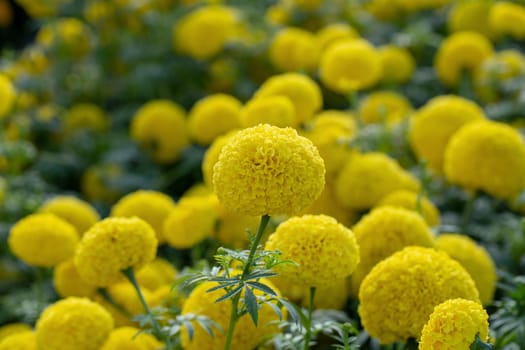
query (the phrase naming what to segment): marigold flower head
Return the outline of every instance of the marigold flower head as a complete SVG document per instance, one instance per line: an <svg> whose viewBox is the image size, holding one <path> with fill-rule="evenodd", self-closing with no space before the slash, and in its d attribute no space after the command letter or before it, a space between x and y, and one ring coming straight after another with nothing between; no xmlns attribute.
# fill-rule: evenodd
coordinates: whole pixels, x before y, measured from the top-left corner
<svg viewBox="0 0 525 350"><path fill-rule="evenodd" d="M0 339L0 350L36 350L41 349L37 345L35 333L29 329L25 331L19 332L8 336L3 339Z"/></svg>
<svg viewBox="0 0 525 350"><path fill-rule="evenodd" d="M131 137L150 153L154 160L161 163L168 163L178 160L181 150L189 144L189 140L186 129L185 112L178 104L167 100L154 100L145 104L136 112L131 123L130 131Z"/></svg>
<svg viewBox="0 0 525 350"><path fill-rule="evenodd" d="M128 280L111 284L107 289L108 294L113 301L124 310L119 310L119 312L123 311L127 318L146 313L134 287ZM148 289L140 286L144 298L148 306L152 306L151 303L153 297L152 292Z"/></svg>
<svg viewBox="0 0 525 350"><path fill-rule="evenodd" d="M218 159L223 146L228 142L229 138L235 134L239 130L234 130L226 134L218 137L217 137L208 148L205 153L201 166L203 175L203 179L206 186L212 188L213 184L213 168Z"/></svg>
<svg viewBox="0 0 525 350"><path fill-rule="evenodd" d="M359 292L360 305L358 311L365 330L383 344L399 341L404 342L410 337L419 339L423 328L435 306L449 299L456 298L463 298L479 302L479 295L473 280L460 264L451 258L446 253L437 251L431 248L415 247L407 247L378 263L363 280Z"/></svg>
<svg viewBox="0 0 525 350"><path fill-rule="evenodd" d="M58 295L64 298L67 297L92 297L96 292L97 287L94 285L83 280L79 275L73 259L66 260L54 268L53 284Z"/></svg>
<svg viewBox="0 0 525 350"><path fill-rule="evenodd" d="M402 15L402 9L398 3L398 1L386 0L372 0L365 3L365 8L367 12L377 19L381 21L390 21L395 19Z"/></svg>
<svg viewBox="0 0 525 350"><path fill-rule="evenodd" d="M18 221L11 229L8 239L8 244L13 254L26 263L33 266L52 267L73 256L77 244L79 240L79 236L75 228L70 224L64 220L52 214L45 213L30 215Z"/></svg>
<svg viewBox="0 0 525 350"><path fill-rule="evenodd" d="M419 345L419 350L433 350L435 349L446 350L469 349L477 335L483 341L488 341L488 317L487 313L480 304L471 300L458 298L447 300L435 307L428 321L423 328L421 338Z"/></svg>
<svg viewBox="0 0 525 350"><path fill-rule="evenodd" d="M279 95L268 96L255 98L248 101L241 111L240 116L240 123L243 128L252 127L261 124L268 124L280 127L285 127L289 126L293 127L297 127L297 119L295 115L295 106L287 96Z"/></svg>
<svg viewBox="0 0 525 350"><path fill-rule="evenodd" d="M451 9L448 15L448 27L451 32L468 31L475 31L489 38L493 36L493 34L489 25L489 14L490 10L493 5L492 1L467 0L467 1L456 2Z"/></svg>
<svg viewBox="0 0 525 350"><path fill-rule="evenodd" d="M301 28L286 27L279 31L270 44L269 53L269 57L271 62L278 70L286 72L301 71L312 71L317 67L320 51L313 34Z"/></svg>
<svg viewBox="0 0 525 350"><path fill-rule="evenodd" d="M145 288L149 289L150 291L154 291L166 285L171 285L177 276L177 272L175 268L171 263L164 259L160 258L156 258L156 259L147 264L140 269L136 273L136 278L139 284Z"/></svg>
<svg viewBox="0 0 525 350"><path fill-rule="evenodd" d="M93 44L91 39L92 35L90 28L79 19L71 17L72 18L60 18L60 19L42 27L37 34L36 39L37 43L47 48L54 46L62 50L65 49L76 57L82 57L89 53Z"/></svg>
<svg viewBox="0 0 525 350"><path fill-rule="evenodd" d="M0 327L0 342L9 336L19 333L30 331L33 329L30 325L23 323L11 323L1 326Z"/></svg>
<svg viewBox="0 0 525 350"><path fill-rule="evenodd" d="M240 122L239 117L242 106L241 102L232 96L224 94L216 94L205 97L197 102L190 111L187 122L190 137L198 143L202 145L208 145L219 136L227 133L232 130L240 127Z"/></svg>
<svg viewBox="0 0 525 350"><path fill-rule="evenodd" d="M418 212L418 198L419 194L415 192L406 190L399 190L390 193L381 199L377 206L377 207L384 206L390 206L399 207ZM432 227L439 226L440 222L440 213L436 206L425 196L421 196L419 206L420 214L426 222L428 226Z"/></svg>
<svg viewBox="0 0 525 350"><path fill-rule="evenodd" d="M101 306L96 303L84 298L69 297L61 300L47 307L40 316L36 324L36 336L39 349L44 350L98 350L103 345L113 328L114 323L110 314Z"/></svg>
<svg viewBox="0 0 525 350"><path fill-rule="evenodd" d="M386 45L379 48L378 52L382 67L382 81L400 83L404 83L411 78L416 66L415 60L411 53L407 49L392 45Z"/></svg>
<svg viewBox="0 0 525 350"><path fill-rule="evenodd" d="M282 276L300 285L308 287L315 287L332 283L337 280L347 277L354 271L360 260L359 247L352 231L339 223L333 218L323 215L306 215L291 218L279 225L275 232L269 237L265 245L265 250L280 250L282 259L293 261L299 265L283 265L278 271Z"/></svg>
<svg viewBox="0 0 525 350"><path fill-rule="evenodd" d="M519 131L505 124L496 122L483 121L466 125L453 135L445 151L444 173L450 183L459 185L472 190L481 190L498 198L507 199L514 197L525 187L525 143Z"/></svg>
<svg viewBox="0 0 525 350"><path fill-rule="evenodd" d="M360 36L356 30L346 23L332 23L334 24L329 24L324 27L317 32L316 35L317 44L321 51L322 52L327 49L333 44L342 40L353 39L359 38Z"/></svg>
<svg viewBox="0 0 525 350"><path fill-rule="evenodd" d="M488 22L491 29L496 35L507 35L518 40L523 40L525 37L525 6L507 1L498 1L492 5L490 9Z"/></svg>
<svg viewBox="0 0 525 350"><path fill-rule="evenodd" d="M483 305L488 305L492 303L496 287L497 280L496 267L491 257L484 247L479 245L473 240L466 235L454 234L442 234L436 238L436 247L440 250L445 251L452 258L460 263L471 276L475 283L480 295L480 300Z"/></svg>
<svg viewBox="0 0 525 350"><path fill-rule="evenodd" d="M133 327L120 327L111 331L109 337L100 350L154 350L162 348L163 344L157 340L153 335L142 332L140 329Z"/></svg>
<svg viewBox="0 0 525 350"><path fill-rule="evenodd" d="M378 123L383 123L390 124L398 122L406 118L413 108L406 97L398 93L387 91L376 91L366 96L361 102L359 108L359 114L363 122L367 124Z"/></svg>
<svg viewBox="0 0 525 350"><path fill-rule="evenodd" d="M107 286L118 281L123 277L122 270L129 268L139 269L147 263L153 260L156 254L157 242L154 230L148 223L136 217L130 218L108 218L99 222L90 228L83 236L75 256L75 264L79 274L85 281L102 287Z"/></svg>
<svg viewBox="0 0 525 350"><path fill-rule="evenodd" d="M235 134L222 149L218 162L214 166L213 182L215 191L221 203L230 211L252 216L288 214L292 215L298 213L313 202L320 194L324 186L324 180L325 170L323 161L314 145L307 139L298 135L293 128L280 128L264 124L255 127L244 129Z"/></svg>
<svg viewBox="0 0 525 350"><path fill-rule="evenodd" d="M79 130L89 130L97 132L103 132L109 129L110 121L106 113L97 105L89 103L79 103L74 105L67 111L63 117L64 131L67 135Z"/></svg>
<svg viewBox="0 0 525 350"><path fill-rule="evenodd" d="M98 212L88 203L82 200L72 196L57 196L47 201L39 208L39 212L53 214L66 221L75 227L78 233L82 234L100 219Z"/></svg>
<svg viewBox="0 0 525 350"><path fill-rule="evenodd" d="M6 116L11 110L13 106L15 101L16 95L14 87L12 83L8 77L0 73L0 119Z"/></svg>
<svg viewBox="0 0 525 350"><path fill-rule="evenodd" d="M443 165L445 149L452 135L462 126L471 122L485 119L485 115L482 108L475 103L462 97L451 95L445 95L432 98L412 116L409 134L409 142L418 159L425 159L429 168L437 174L443 173Z"/></svg>

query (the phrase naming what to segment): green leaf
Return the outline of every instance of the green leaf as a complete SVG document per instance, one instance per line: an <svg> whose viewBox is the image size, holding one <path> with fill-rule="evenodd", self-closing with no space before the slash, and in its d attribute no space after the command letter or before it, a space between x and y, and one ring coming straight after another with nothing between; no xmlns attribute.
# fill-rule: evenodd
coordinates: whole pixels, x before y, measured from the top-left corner
<svg viewBox="0 0 525 350"><path fill-rule="evenodd" d="M258 307L257 300L252 290L248 287L246 288L245 289L245 302L246 308L255 326L257 326L258 322Z"/></svg>
<svg viewBox="0 0 525 350"><path fill-rule="evenodd" d="M215 302L217 303L231 298L241 292L243 285L239 285L239 286L233 289L232 290L216 300Z"/></svg>
<svg viewBox="0 0 525 350"><path fill-rule="evenodd" d="M246 283L254 288L259 290L266 294L266 295L277 296L276 292L272 289L266 285L263 284L259 282L254 282L250 281Z"/></svg>
<svg viewBox="0 0 525 350"><path fill-rule="evenodd" d="M493 346L492 345L482 341L479 337L479 335L476 335L475 341L471 344L470 349L471 350L489 350L493 349Z"/></svg>
<svg viewBox="0 0 525 350"><path fill-rule="evenodd" d="M239 284L239 281L237 280L233 281L231 281L223 283L222 283L219 285L211 288L205 291L207 292L211 292L220 289L224 289L234 285Z"/></svg>
<svg viewBox="0 0 525 350"><path fill-rule="evenodd" d="M183 323L188 333L188 338L189 336L190 341L192 341L194 334L194 329L192 323L190 321L184 320Z"/></svg>

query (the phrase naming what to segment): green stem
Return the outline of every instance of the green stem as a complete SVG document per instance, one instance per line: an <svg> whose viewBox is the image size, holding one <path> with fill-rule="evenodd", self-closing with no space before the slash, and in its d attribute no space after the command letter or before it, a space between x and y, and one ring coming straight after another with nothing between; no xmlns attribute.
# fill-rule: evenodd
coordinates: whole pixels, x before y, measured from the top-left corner
<svg viewBox="0 0 525 350"><path fill-rule="evenodd" d="M308 312L307 323L305 326L306 330L305 340L304 341L304 350L308 350L309 348L310 342L312 335L312 317L314 306L314 301L315 297L316 287L310 287Z"/></svg>
<svg viewBox="0 0 525 350"><path fill-rule="evenodd" d="M224 349L225 350L230 350L231 346L231 344L235 327L239 317L238 312L238 305L240 298L240 293L235 295L232 299L232 306L228 328Z"/></svg>
<svg viewBox="0 0 525 350"><path fill-rule="evenodd" d="M472 217L474 207L474 203L477 196L477 192L475 191L471 193L470 192L466 202L465 205L462 216L461 225L461 230L463 234L466 234Z"/></svg>

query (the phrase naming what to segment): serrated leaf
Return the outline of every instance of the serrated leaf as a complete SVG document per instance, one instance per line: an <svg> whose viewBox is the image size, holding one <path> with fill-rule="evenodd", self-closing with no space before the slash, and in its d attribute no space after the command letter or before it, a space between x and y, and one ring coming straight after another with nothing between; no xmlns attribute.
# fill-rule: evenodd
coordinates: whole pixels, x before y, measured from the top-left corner
<svg viewBox="0 0 525 350"><path fill-rule="evenodd" d="M245 289L245 295L244 299L246 307L247 312L248 312L255 326L257 327L258 323L258 307L257 300L252 290L248 287L246 288Z"/></svg>

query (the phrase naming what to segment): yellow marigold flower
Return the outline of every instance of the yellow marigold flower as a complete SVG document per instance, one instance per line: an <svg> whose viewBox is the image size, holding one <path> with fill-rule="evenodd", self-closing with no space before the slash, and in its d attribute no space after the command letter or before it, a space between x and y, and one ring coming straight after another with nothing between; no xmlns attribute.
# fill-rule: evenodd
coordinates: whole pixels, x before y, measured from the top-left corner
<svg viewBox="0 0 525 350"><path fill-rule="evenodd" d="M32 328L30 325L23 323L10 323L12 324L7 324L0 327L0 342L6 338L12 335L32 330Z"/></svg>
<svg viewBox="0 0 525 350"><path fill-rule="evenodd" d="M202 167L203 178L205 185L211 188L213 185L212 181L213 177L213 168L218 159L223 146L227 143L230 137L235 134L239 130L234 130L226 134L218 137L217 137L207 149L202 162L201 169Z"/></svg>
<svg viewBox="0 0 525 350"><path fill-rule="evenodd" d="M319 30L316 34L317 45L322 53L327 49L333 44L342 40L355 39L360 37L359 33L353 28L349 25L345 23L332 23L334 24L329 24Z"/></svg>
<svg viewBox="0 0 525 350"><path fill-rule="evenodd" d="M474 0L468 0L466 1L456 2L448 14L448 27L451 32L470 31L475 31L489 38L493 36L493 34L489 25L489 12L494 3L493 0L484 1Z"/></svg>
<svg viewBox="0 0 525 350"><path fill-rule="evenodd" d="M254 98L278 95L283 95L289 98L294 105L296 120L293 125L298 125L310 119L322 106L322 96L321 91L317 83L308 76L297 73L287 73L273 76L264 82L255 94Z"/></svg>
<svg viewBox="0 0 525 350"><path fill-rule="evenodd" d="M14 87L12 83L8 77L0 73L0 119L6 116L11 110L14 105L16 95Z"/></svg>
<svg viewBox="0 0 525 350"><path fill-rule="evenodd" d="M204 145L209 145L216 138L232 130L240 127L240 122L239 117L242 106L241 102L233 96L222 94L214 94L206 97L198 101L193 107L190 112L187 120L190 137L198 143Z"/></svg>
<svg viewBox="0 0 525 350"><path fill-rule="evenodd" d="M162 348L163 344L157 340L153 335L142 332L140 329L133 327L122 327L112 330L106 342L101 348L100 350L155 350Z"/></svg>
<svg viewBox="0 0 525 350"><path fill-rule="evenodd" d="M8 239L8 244L13 254L26 263L33 266L52 267L73 256L79 237L77 231L71 224L52 214L44 213L39 214L32 214L18 221L11 229Z"/></svg>
<svg viewBox="0 0 525 350"><path fill-rule="evenodd" d="M463 298L474 301L479 302L479 295L473 280L460 264L443 252L439 252L431 248L415 247L408 247L378 263L364 279L359 290L359 296L360 304L358 310L364 329L372 336L379 339L380 343L385 344L397 341L405 342L409 337L419 339L423 328L435 306L449 299L456 298Z"/></svg>
<svg viewBox="0 0 525 350"><path fill-rule="evenodd" d="M313 34L303 29L298 28L286 27L277 33L273 39L269 49L269 57L271 62L278 70L287 72L298 71L312 71L317 67L320 51Z"/></svg>
<svg viewBox="0 0 525 350"><path fill-rule="evenodd" d="M127 313L127 315L132 317L140 314L144 314L145 312L144 308L140 300L134 287L130 282L126 281L122 281L111 285L107 287L107 291L111 299ZM152 292L148 289L141 287L141 291L147 304L150 306L153 298Z"/></svg>
<svg viewBox="0 0 525 350"><path fill-rule="evenodd" d="M198 59L209 59L221 51L228 41L234 39L238 30L238 16L234 9L229 7L218 5L206 6L199 8L185 16L173 27L173 43L174 49Z"/></svg>
<svg viewBox="0 0 525 350"><path fill-rule="evenodd" d="M164 259L160 258L156 258L156 259L146 265L136 272L136 278L140 285L150 290L150 291L154 291L166 285L171 285L174 281L176 277L177 272L175 268L171 263Z"/></svg>
<svg viewBox="0 0 525 350"><path fill-rule="evenodd" d="M496 287L497 277L495 265L491 257L484 247L479 245L473 240L466 235L454 234L441 234L436 240L436 247L441 250L445 251L451 257L460 263L471 276L475 283L480 295L480 300L483 305L488 305L492 303Z"/></svg>
<svg viewBox="0 0 525 350"><path fill-rule="evenodd" d="M109 129L110 120L104 111L97 105L89 103L79 103L72 106L64 115L63 119L64 133L69 134L73 133L76 131L85 129L97 132L103 132Z"/></svg>
<svg viewBox="0 0 525 350"><path fill-rule="evenodd" d="M216 302L225 292L221 289L210 292L208 292L209 289L218 285L214 282L205 282L196 287L185 301L182 310L182 315L190 314L194 314L206 316L220 326L223 331L213 329L215 335L212 337L200 326L195 322L193 323L194 329L193 339L190 341L187 331L183 328L182 337L182 344L185 350L218 350L224 348L226 333L230 319L231 309L231 302ZM238 350L252 350L265 339L271 335L279 332L277 323L278 317L269 305L262 305L258 311L258 326L256 327L247 313L238 320L232 339L231 348ZM271 288L277 293L280 293L267 279L261 279L259 282L264 284ZM260 295L259 291L254 291L255 295Z"/></svg>
<svg viewBox="0 0 525 350"><path fill-rule="evenodd" d="M382 68L382 81L400 83L404 83L411 78L416 66L415 60L411 53L407 49L392 45L386 45L379 48L378 52Z"/></svg>
<svg viewBox="0 0 525 350"><path fill-rule="evenodd" d="M382 123L392 124L400 121L407 117L412 110L412 106L406 97L396 92L384 91L376 91L366 96L361 102L359 106L359 114L361 119L365 124Z"/></svg>
<svg viewBox="0 0 525 350"><path fill-rule="evenodd" d="M408 246L434 247L434 238L430 229L420 215L408 209L396 207L384 206L373 209L369 214L362 217L360 221L353 227L357 241L360 247L361 257L361 261L351 278L351 285L353 294L357 296L362 281L370 271L377 263Z"/></svg>
<svg viewBox="0 0 525 350"><path fill-rule="evenodd" d="M69 223L75 227L78 233L82 234L100 219L98 212L88 203L82 200L72 196L57 196L47 201L39 208L39 212L53 214Z"/></svg>
<svg viewBox="0 0 525 350"><path fill-rule="evenodd" d="M189 144L189 140L186 129L185 112L178 104L167 100L153 100L142 106L135 114L131 123L130 133L132 138L148 151L157 162L164 163L169 163L178 160L181 150Z"/></svg>
<svg viewBox="0 0 525 350"><path fill-rule="evenodd" d="M81 180L81 186L83 194L91 201L100 201L108 203L112 203L122 195L117 189L112 188L111 184L116 182L122 173L122 169L117 164L102 164L89 167L84 173Z"/></svg>
<svg viewBox="0 0 525 350"><path fill-rule="evenodd" d="M325 309L342 310L344 307L348 298L348 290L346 278L343 278L329 284L318 286L316 289L314 304L314 309ZM301 303L304 307L308 307L309 303L309 289L304 289Z"/></svg>
<svg viewBox="0 0 525 350"><path fill-rule="evenodd" d="M418 212L418 193L406 190L399 190L390 193L381 199L377 206L377 207L384 206L390 206L399 207ZM440 222L440 213L434 204L426 197L422 196L420 199L420 214L426 222L428 226L432 227L439 226Z"/></svg>
<svg viewBox="0 0 525 350"><path fill-rule="evenodd" d="M459 185L472 190L481 190L497 198L508 199L517 195L525 186L525 143L519 131L505 124L496 122L483 121L466 125L454 134L447 147L445 153L444 171L447 179L450 183Z"/></svg>
<svg viewBox="0 0 525 350"><path fill-rule="evenodd" d="M86 55L90 51L93 44L91 38L92 34L89 27L85 25L82 21L76 18L62 18L41 28L37 34L36 38L36 42L47 48L54 46L61 50L65 50L77 57L81 57Z"/></svg>
<svg viewBox="0 0 525 350"><path fill-rule="evenodd" d="M483 341L488 341L488 314L479 303L469 300L459 298L455 299L450 299L436 306L429 319L422 330L421 339L419 346L419 350L433 350L435 349L448 350L469 349L477 335Z"/></svg>
<svg viewBox="0 0 525 350"><path fill-rule="evenodd" d="M136 217L131 218L108 218L99 222L90 228L84 235L76 252L75 259L75 264L81 278L90 283L103 287L119 281L123 276L121 271L131 267L138 269L154 259L156 254L157 242L154 231L148 223Z"/></svg>
<svg viewBox="0 0 525 350"><path fill-rule="evenodd" d="M113 328L114 323L110 314L102 307L96 303L84 298L69 297L61 300L47 307L40 316L36 324L36 336L39 349L44 350L98 350L105 342Z"/></svg>
<svg viewBox="0 0 525 350"><path fill-rule="evenodd" d="M256 233L260 218L256 216L249 216L231 212L219 204L218 212L219 214L218 226L216 230L215 235L218 241L227 246L239 249L247 248L249 242L248 237L248 230L253 233Z"/></svg>
<svg viewBox="0 0 525 350"><path fill-rule="evenodd" d="M518 40L521 40L525 38L525 6L507 1L498 1L491 7L488 20L491 30L497 35L508 35Z"/></svg>
<svg viewBox="0 0 525 350"><path fill-rule="evenodd" d="M464 31L454 33L444 39L436 54L434 65L437 75L441 82L448 86L456 86L460 80L462 70L467 70L471 77L477 76L480 68L484 60L493 54L493 48L491 42L485 36L473 31Z"/></svg>
<svg viewBox="0 0 525 350"><path fill-rule="evenodd" d="M265 15L265 22L275 25L285 25L289 21L291 9L287 4L277 3L267 8Z"/></svg>
<svg viewBox="0 0 525 350"><path fill-rule="evenodd" d="M240 123L243 128L252 127L261 124L268 124L280 127L285 127L289 126L293 127L297 127L297 119L295 116L295 106L287 96L279 95L274 95L272 96L268 96L255 98L248 101L241 111L240 116Z"/></svg>
<svg viewBox="0 0 525 350"><path fill-rule="evenodd" d="M66 260L57 266L54 271L53 282L56 291L58 295L64 298L73 296L78 297L92 297L96 292L97 287L94 285L83 280L79 275L73 259Z"/></svg>
<svg viewBox="0 0 525 350"><path fill-rule="evenodd" d="M409 134L409 142L418 159L425 159L429 168L439 175L443 172L443 165L445 149L451 137L461 126L474 121L485 119L485 115L481 107L469 100L458 96L450 95L445 95L432 98L412 116Z"/></svg>
<svg viewBox="0 0 525 350"><path fill-rule="evenodd" d="M349 276L355 269L360 260L359 247L352 231L339 223L333 218L323 215L306 215L291 218L279 225L275 232L269 238L265 245L265 250L279 250L282 254L282 259L293 261L299 265L283 265L278 272L284 277L295 283L308 287L315 287L325 285Z"/></svg>
<svg viewBox="0 0 525 350"><path fill-rule="evenodd" d="M111 217L131 217L135 216L147 222L155 231L156 236L160 243L164 243L163 230L164 222L173 208L175 208L175 203L171 197L161 192L150 190L139 190L122 197L111 209Z"/></svg>
<svg viewBox="0 0 525 350"><path fill-rule="evenodd" d="M395 19L399 17L402 13L402 9L398 3L398 1L386 0L372 0L365 3L365 8L367 12L377 19L383 21L390 21Z"/></svg>
<svg viewBox="0 0 525 350"><path fill-rule="evenodd" d="M337 176L334 185L335 195L338 201L345 207L349 209L361 210L371 208L377 204L383 197L392 192L397 190L404 189L415 191L419 190L419 182L408 172L403 169L396 161L383 153L373 152L365 154L356 154L349 158L344 165Z"/></svg>
<svg viewBox="0 0 525 350"><path fill-rule="evenodd" d="M351 39L338 42L328 48L322 55L320 65L320 78L323 84L330 89L339 93L347 94L353 91L366 89L376 84L382 75L382 67L380 57L377 50L367 41L363 39Z"/></svg>
<svg viewBox="0 0 525 350"><path fill-rule="evenodd" d="M183 199L171 210L164 223L163 230L166 241L171 246L178 249L186 249L194 246L212 235L217 217L217 211L218 203L216 195L207 195L209 196L192 197Z"/></svg>
<svg viewBox="0 0 525 350"><path fill-rule="evenodd" d="M319 196L324 186L325 167L323 161L314 145L307 139L298 135L293 128L280 128L264 124L258 126L242 130L235 134L222 149L218 161L215 165L213 177L214 188L221 203L229 210L236 213L255 216L287 214L291 215L299 213Z"/></svg>
<svg viewBox="0 0 525 350"><path fill-rule="evenodd" d="M350 210L346 209L336 200L332 187L327 183L322 193L309 207L304 210L301 214L309 214L316 215L323 214L332 217L342 224L348 227L353 223L354 223L357 215L356 213Z"/></svg>
<svg viewBox="0 0 525 350"><path fill-rule="evenodd" d="M12 334L5 338L0 340L0 350L38 350L40 349L37 345L36 337L34 332L30 330L19 332L15 334Z"/></svg>

